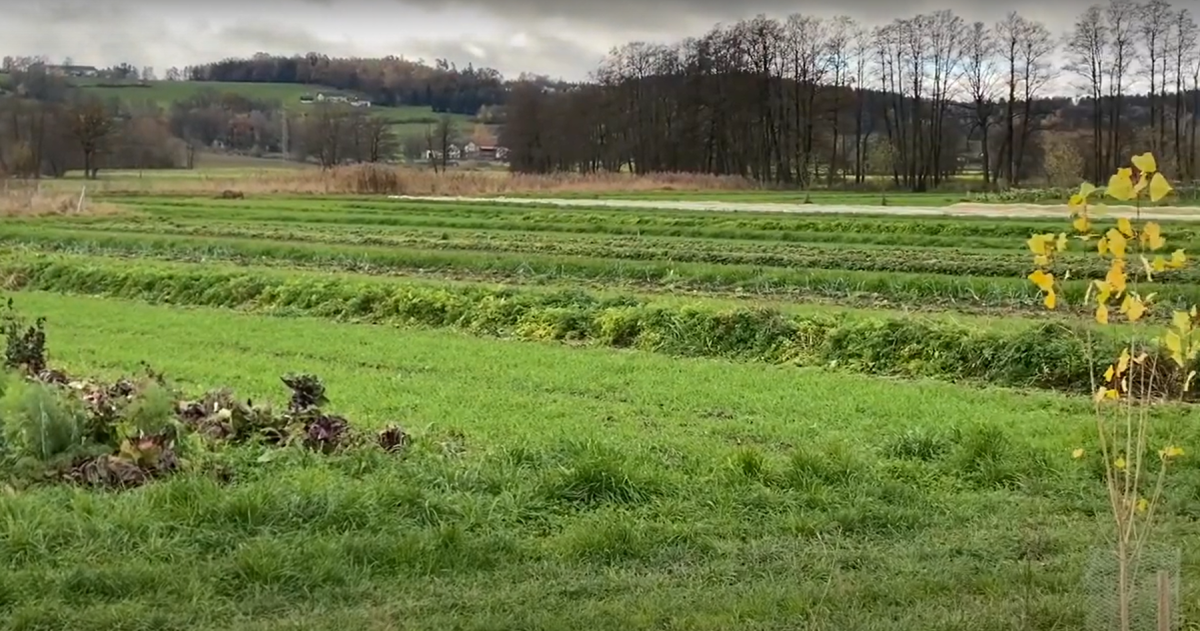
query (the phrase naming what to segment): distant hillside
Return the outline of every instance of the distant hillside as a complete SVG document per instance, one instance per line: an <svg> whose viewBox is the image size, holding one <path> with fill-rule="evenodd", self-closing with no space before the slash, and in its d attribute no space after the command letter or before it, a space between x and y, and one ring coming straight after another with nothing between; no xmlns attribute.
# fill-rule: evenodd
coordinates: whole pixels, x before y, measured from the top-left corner
<svg viewBox="0 0 1200 631"><path fill-rule="evenodd" d="M150 103L168 109L172 103L189 99L206 90L239 95L249 99L278 102L280 106L289 111L302 111L312 105L303 103L300 99L319 95L364 98L364 95L329 87L292 84L202 81L166 81L122 82L103 79L76 78L71 81L83 91L94 93L103 98L116 98L130 105ZM427 126L436 123L441 114L435 113L430 106L371 106L370 113L386 118L401 128L397 130L400 135L409 135L424 131ZM460 114L449 114L460 128L466 128L474 123L473 117Z"/></svg>
<svg viewBox="0 0 1200 631"><path fill-rule="evenodd" d="M504 105L508 88L502 75L494 69L473 67L470 63L462 69L442 58L431 65L423 62L394 57L376 58L340 58L312 53L302 56L255 55L251 58L233 58L185 68L181 77L197 81L227 81L300 85L324 85L368 95L373 102L386 105L430 106L434 111L474 115L483 107Z"/></svg>

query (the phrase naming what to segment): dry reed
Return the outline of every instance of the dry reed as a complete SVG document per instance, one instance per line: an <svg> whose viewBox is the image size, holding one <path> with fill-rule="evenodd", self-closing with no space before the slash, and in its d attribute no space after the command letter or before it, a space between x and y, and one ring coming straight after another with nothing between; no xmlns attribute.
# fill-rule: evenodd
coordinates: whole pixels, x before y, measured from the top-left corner
<svg viewBox="0 0 1200 631"><path fill-rule="evenodd" d="M9 216L90 215L101 215L121 212L120 208L112 204L92 199L82 187L75 192L43 188L40 182L29 182L17 180L5 180L0 187L0 216Z"/></svg>
<svg viewBox="0 0 1200 631"><path fill-rule="evenodd" d="M453 171L437 173L429 169L363 164L326 169L272 169L214 176L198 172L193 176L175 176L165 171L162 176L139 178L116 178L88 183L89 189L111 193L200 194L217 194L227 190L253 194L373 194L455 196L463 197L527 193L597 193L655 191L743 190L759 188L758 184L746 178L684 173L658 173L643 175L620 173L579 174L565 173L539 175L519 174L497 171Z"/></svg>

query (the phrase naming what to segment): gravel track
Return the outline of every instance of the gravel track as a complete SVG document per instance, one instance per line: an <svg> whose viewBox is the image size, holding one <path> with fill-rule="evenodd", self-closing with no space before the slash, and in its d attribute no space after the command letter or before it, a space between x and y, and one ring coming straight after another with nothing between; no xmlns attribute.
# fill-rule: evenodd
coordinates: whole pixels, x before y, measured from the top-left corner
<svg viewBox="0 0 1200 631"><path fill-rule="evenodd" d="M672 200L564 199L560 198L460 197L416 196L390 195L390 199L406 201L485 202L500 204L542 204L563 207L607 207L637 209L743 212L770 212L808 214L924 216L935 217L1044 218L1068 218L1069 212L1067 205L974 204L963 203L942 207L832 205L787 203ZM1170 207L1141 212L1140 218L1144 220L1169 221L1200 221L1200 207ZM1093 208L1097 216L1134 218L1138 213L1133 207Z"/></svg>

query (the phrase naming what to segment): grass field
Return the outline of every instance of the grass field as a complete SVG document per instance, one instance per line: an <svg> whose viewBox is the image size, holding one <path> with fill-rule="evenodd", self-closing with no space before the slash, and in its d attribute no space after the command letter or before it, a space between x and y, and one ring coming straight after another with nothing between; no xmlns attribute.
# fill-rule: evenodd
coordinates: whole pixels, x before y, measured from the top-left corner
<svg viewBox="0 0 1200 631"><path fill-rule="evenodd" d="M5 218L0 227L0 283L25 314L46 316L51 361L72 373L114 378L149 362L189 394L228 385L242 398L282 400L284 372L316 372L328 385L331 409L365 430L398 423L414 436L402 457L358 446L330 455L251 444L225 445L204 456L233 472L229 483L198 467L123 493L15 481L0 498L0 618L11 629L324 629L347 623L371 629L1062 629L1091 631L1095 588L1086 586L1086 570L1108 527L1098 455L1074 461L1071 450L1094 442L1088 344L1107 358L1138 330L1122 325L1100 330L1077 308L1047 313L1030 281L1029 235L1070 229L1058 219L810 215L392 200L356 195L254 195L239 200L147 193L103 197L119 214ZM1159 538L1184 550L1180 607L1186 626L1199 618L1195 544L1200 542L1200 465L1185 457L1169 480ZM1190 404L1156 408L1153 444L1170 438L1192 449L1200 435ZM1200 275L1186 269L1160 277L1159 308L1200 302ZM1105 273L1075 242L1062 260L1075 274L1060 299L1078 303L1087 279ZM1171 248L1200 248L1200 224L1163 222Z"/></svg>

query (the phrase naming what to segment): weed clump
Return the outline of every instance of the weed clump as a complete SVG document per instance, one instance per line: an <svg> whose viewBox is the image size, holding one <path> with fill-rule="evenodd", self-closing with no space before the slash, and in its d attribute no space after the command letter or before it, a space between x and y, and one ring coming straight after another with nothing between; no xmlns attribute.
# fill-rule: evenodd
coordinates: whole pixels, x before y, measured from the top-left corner
<svg viewBox="0 0 1200 631"><path fill-rule="evenodd" d="M73 378L46 365L44 318L28 326L9 299L3 329L6 340L5 367L11 371L0 384L0 463L34 481L65 481L86 486L117 488L135 487L177 471L194 468L227 445L252 444L278 448L294 447L329 455L360 441L346 418L323 411L328 402L324 383L315 374L285 375L281 380L292 391L287 407L279 414L270 406L240 400L227 388L212 390L197 399L187 399L169 386L164 376L147 368L143 376L108 382ZM380 432L373 442L386 452L397 453L408 447L410 436L394 425Z"/></svg>

